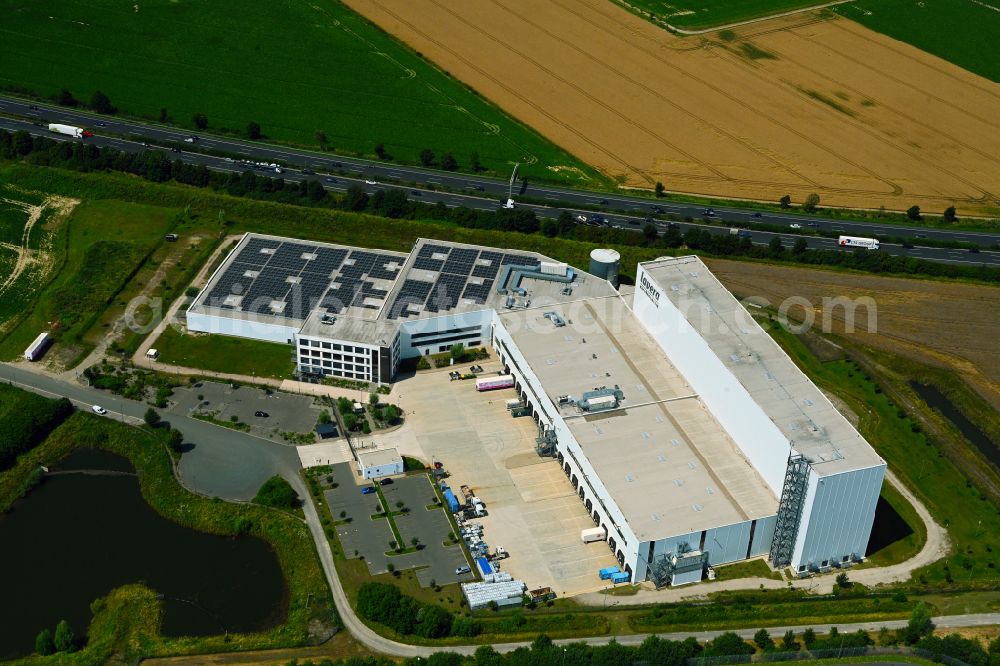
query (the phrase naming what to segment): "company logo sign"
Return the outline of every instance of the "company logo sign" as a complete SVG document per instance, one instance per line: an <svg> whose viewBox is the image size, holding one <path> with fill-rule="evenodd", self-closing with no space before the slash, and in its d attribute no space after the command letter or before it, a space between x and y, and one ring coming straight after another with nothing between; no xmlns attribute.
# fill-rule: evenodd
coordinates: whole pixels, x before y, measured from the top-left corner
<svg viewBox="0 0 1000 666"><path fill-rule="evenodd" d="M640 287L643 293L645 293L650 300L658 307L661 296L661 293L652 282L645 273L641 276Z"/></svg>

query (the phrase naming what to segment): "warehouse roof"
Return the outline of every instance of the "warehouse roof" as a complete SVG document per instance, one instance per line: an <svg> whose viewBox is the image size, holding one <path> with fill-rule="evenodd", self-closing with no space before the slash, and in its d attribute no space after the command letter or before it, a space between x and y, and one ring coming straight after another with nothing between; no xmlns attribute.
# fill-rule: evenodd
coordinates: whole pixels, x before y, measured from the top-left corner
<svg viewBox="0 0 1000 666"><path fill-rule="evenodd" d="M745 309L696 256L674 258L667 257L641 264L724 365L739 381L757 404L791 443L793 448L807 458L820 476L882 465L883 461L869 444L748 313Z"/></svg>
<svg viewBox="0 0 1000 666"><path fill-rule="evenodd" d="M637 537L642 541L663 538L775 515L777 499L720 425L619 297L604 297L504 314L500 318L554 404L558 405L563 419Z"/></svg>

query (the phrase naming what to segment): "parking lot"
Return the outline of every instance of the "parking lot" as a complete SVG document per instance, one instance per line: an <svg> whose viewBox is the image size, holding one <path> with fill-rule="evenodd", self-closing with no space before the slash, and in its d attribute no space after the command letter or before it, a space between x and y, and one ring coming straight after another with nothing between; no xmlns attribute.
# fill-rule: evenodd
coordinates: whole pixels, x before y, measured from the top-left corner
<svg viewBox="0 0 1000 666"><path fill-rule="evenodd" d="M605 588L596 571L618 563L605 543L583 544L579 532L594 525L555 459L541 458L533 450L537 429L531 417L513 419L505 407L505 400L518 397L513 389L478 393L472 380L448 381L449 368L420 373L400 383L393 398L407 412L407 424L399 431L373 437L379 445L396 447L400 453L431 461L441 461L452 476L447 481L459 496L459 485L468 484L486 504L489 515L476 520L484 526L484 539L492 549L502 545L512 556L501 563L503 570L525 581L530 588L549 586L563 597ZM483 362L484 373L496 372L500 366L497 362Z"/></svg>
<svg viewBox="0 0 1000 666"><path fill-rule="evenodd" d="M411 547L411 539L417 538L421 548L415 552L390 557L385 554L394 538L387 519L370 519L379 505L378 494L362 494L361 488L373 482L360 480L351 462L332 465L334 481L339 486L324 493L326 504L334 520L342 520L340 513L344 512L352 521L337 525L336 530L346 557L363 556L371 574L384 574L390 561L397 570L416 568L418 581L425 587L432 581L438 584L474 580L473 574L455 575L456 567L469 564L460 545L445 546L444 542L451 531L450 524L442 508L429 510L425 507L433 502L435 495L428 478L422 475L394 478L391 484L380 487L391 510L397 512L396 502L402 502L409 512L394 518L405 547Z"/></svg>
<svg viewBox="0 0 1000 666"><path fill-rule="evenodd" d="M252 433L258 436L281 440L280 432L312 433L321 409L315 405L315 398L296 395L276 391L269 394L262 389L246 386L233 387L224 383L204 381L188 387L176 388L171 400L175 403L166 411L189 416L198 411L211 414L218 420L230 422L232 416L236 416L239 421L250 425ZM266 413L266 417L255 416L256 411Z"/></svg>

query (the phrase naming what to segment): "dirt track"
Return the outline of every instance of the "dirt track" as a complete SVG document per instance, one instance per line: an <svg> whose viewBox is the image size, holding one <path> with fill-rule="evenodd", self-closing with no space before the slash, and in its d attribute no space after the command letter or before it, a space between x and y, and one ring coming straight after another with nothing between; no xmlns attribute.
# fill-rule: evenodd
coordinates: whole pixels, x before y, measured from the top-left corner
<svg viewBox="0 0 1000 666"><path fill-rule="evenodd" d="M1000 86L845 19L821 20L816 12L737 28L737 39L726 42L717 35L678 38L604 0L345 0L351 6L550 139L628 185L648 187L660 179L668 190L724 197L774 200L787 193L799 202L811 191L819 194L823 203L861 207L903 209L915 204L935 213L954 203L963 212L997 212L1000 193Z"/></svg>

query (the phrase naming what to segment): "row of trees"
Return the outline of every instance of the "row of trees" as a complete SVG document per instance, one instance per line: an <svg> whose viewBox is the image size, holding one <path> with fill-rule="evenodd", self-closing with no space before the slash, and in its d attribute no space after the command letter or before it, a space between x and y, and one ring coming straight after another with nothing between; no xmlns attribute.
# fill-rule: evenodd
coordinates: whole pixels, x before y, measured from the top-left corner
<svg viewBox="0 0 1000 666"><path fill-rule="evenodd" d="M362 618L383 624L402 635L414 635L426 638L442 638L450 635L471 636L478 634L480 630L478 623L467 618L457 618L447 610L436 605L422 603L411 597L402 594L396 586L390 584L374 582L366 582L358 589L357 612Z"/></svg>
<svg viewBox="0 0 1000 666"><path fill-rule="evenodd" d="M40 655L44 656L51 655L57 652L72 652L76 650L75 635L66 620L60 620L56 626L54 634L47 628L40 631L37 635L35 641L35 651Z"/></svg>
<svg viewBox="0 0 1000 666"><path fill-rule="evenodd" d="M98 113L109 115L116 113L118 109L111 102L108 96L100 90L94 92L87 104L83 104L75 98L73 94L66 88L63 88L54 96L55 102L61 106L73 108L84 106Z"/></svg>
<svg viewBox="0 0 1000 666"><path fill-rule="evenodd" d="M814 212L819 208L820 198L818 194L812 193L807 196L803 203L803 210L810 212ZM923 221L923 216L919 205L912 205L906 212L908 219L915 221ZM958 220L955 206L950 206L943 211L942 218L945 222L952 223ZM792 207L792 200L791 196L786 194L780 198L779 204L782 209L788 209Z"/></svg>
<svg viewBox="0 0 1000 666"><path fill-rule="evenodd" d="M439 162L434 151L429 148L424 148L419 152L418 157L422 166L427 167L439 166L442 170L453 171L459 170L460 166L454 154L449 151L442 153ZM478 152L473 152L469 157L468 170L474 173L478 173L484 170ZM374 153L379 160L392 161L395 157L388 152L383 143L378 143L374 148ZM324 151L327 147L327 138L324 132L317 132L316 137Z"/></svg>
<svg viewBox="0 0 1000 666"><path fill-rule="evenodd" d="M260 175L252 171L225 174L177 161L171 162L160 150L135 154L78 143L58 142L46 137L34 137L24 132L10 133L0 130L0 158L22 158L34 164L70 168L83 171L110 170L135 174L158 183L172 179L184 184L210 188L236 196L300 205L342 209L399 219L442 220L467 228L508 231L530 234L540 232L549 237L562 237L600 245L676 248L685 247L709 254L783 260L812 265L840 266L868 272L969 278L1000 283L1000 269L983 265L949 264L882 252L808 249L803 238L788 252L775 241L770 247L754 245L749 239L711 233L704 229L692 229L683 234L674 226L661 234L656 226L648 224L639 232L626 229L577 225L566 210L556 219L539 220L534 211L526 208L483 210L423 203L409 199L405 191L400 189L380 190L370 196L360 187L353 186L342 196L330 196L319 182L286 183L283 179Z"/></svg>

